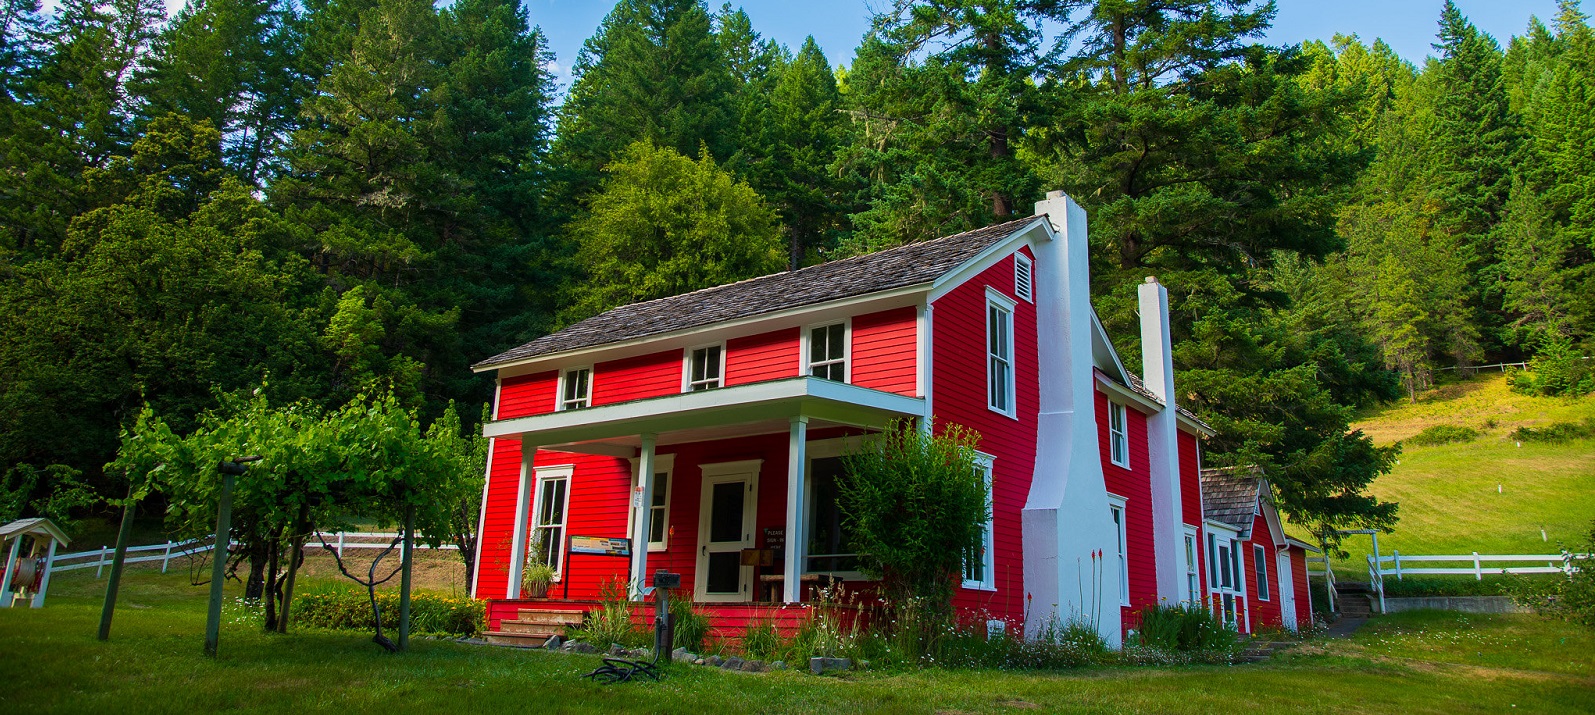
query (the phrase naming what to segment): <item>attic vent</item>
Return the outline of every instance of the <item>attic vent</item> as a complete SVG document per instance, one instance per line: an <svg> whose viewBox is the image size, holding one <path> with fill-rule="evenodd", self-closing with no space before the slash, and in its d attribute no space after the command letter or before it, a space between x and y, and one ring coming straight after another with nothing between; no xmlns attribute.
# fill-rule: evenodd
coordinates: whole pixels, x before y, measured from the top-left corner
<svg viewBox="0 0 1595 715"><path fill-rule="evenodd" d="M1026 301L1033 301L1032 292L1032 261L1023 254L1015 254L1015 278L1014 291L1017 296Z"/></svg>

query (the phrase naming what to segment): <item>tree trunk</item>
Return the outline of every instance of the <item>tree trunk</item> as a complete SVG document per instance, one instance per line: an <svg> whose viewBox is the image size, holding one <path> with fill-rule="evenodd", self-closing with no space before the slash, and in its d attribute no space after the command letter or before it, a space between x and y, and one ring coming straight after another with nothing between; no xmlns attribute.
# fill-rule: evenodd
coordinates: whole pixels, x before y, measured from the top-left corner
<svg viewBox="0 0 1595 715"><path fill-rule="evenodd" d="M301 505L295 524L294 531L290 538L290 554L285 586L282 594L281 611L276 630L280 633L287 633L297 571L303 560L303 546L308 529L309 509L308 502Z"/></svg>
<svg viewBox="0 0 1595 715"><path fill-rule="evenodd" d="M277 629L277 613L275 599L277 592L276 588L280 549L278 539L274 538L269 541L269 559L263 596L264 602L265 627L268 631Z"/></svg>
<svg viewBox="0 0 1595 715"><path fill-rule="evenodd" d="M267 565L267 556L264 544L256 543L247 547L250 566L249 575L245 585L244 599L258 600L262 598L264 590L264 572Z"/></svg>

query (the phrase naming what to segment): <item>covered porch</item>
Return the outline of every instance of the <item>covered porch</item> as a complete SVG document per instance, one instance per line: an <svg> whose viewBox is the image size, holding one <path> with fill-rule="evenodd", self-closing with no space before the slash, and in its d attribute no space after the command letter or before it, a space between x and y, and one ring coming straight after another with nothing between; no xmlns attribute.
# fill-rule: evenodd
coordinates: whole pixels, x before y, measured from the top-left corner
<svg viewBox="0 0 1595 715"><path fill-rule="evenodd" d="M492 629L523 608L591 610L604 581L623 580L629 597L637 599L655 571L666 570L682 574L682 591L719 621L766 618L780 625L805 610L792 607L810 599L814 587L839 580L858 582L856 555L847 552L836 507L836 481L843 455L895 419L923 419L926 407L922 399L811 377L798 377L496 421L483 428L486 436L519 441L521 462L503 593L483 592ZM557 571L546 599L531 599L521 592L522 572L529 555ZM594 554L585 548L595 539L627 539L627 556Z"/></svg>

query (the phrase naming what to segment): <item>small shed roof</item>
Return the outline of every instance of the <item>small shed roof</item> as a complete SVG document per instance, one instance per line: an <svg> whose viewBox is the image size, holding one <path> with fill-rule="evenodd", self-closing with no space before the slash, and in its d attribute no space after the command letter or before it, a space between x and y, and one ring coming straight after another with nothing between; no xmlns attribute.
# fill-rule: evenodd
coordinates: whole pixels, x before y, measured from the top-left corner
<svg viewBox="0 0 1595 715"><path fill-rule="evenodd" d="M0 542L8 541L22 535L48 536L63 545L67 545L70 541L61 529L46 518L29 518L13 521L0 528Z"/></svg>
<svg viewBox="0 0 1595 715"><path fill-rule="evenodd" d="M1250 529L1264 485L1262 468L1252 465L1221 468L1201 469L1201 490L1205 518L1235 527L1245 531Z"/></svg>

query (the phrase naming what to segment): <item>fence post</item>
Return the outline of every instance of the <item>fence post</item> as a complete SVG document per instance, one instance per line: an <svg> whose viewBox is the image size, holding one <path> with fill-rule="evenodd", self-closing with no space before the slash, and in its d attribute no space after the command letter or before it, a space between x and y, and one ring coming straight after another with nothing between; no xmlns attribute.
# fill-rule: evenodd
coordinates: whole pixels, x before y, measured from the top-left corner
<svg viewBox="0 0 1595 715"><path fill-rule="evenodd" d="M1482 571L1478 551L1472 552L1474 563L1476 580L1482 581Z"/></svg>
<svg viewBox="0 0 1595 715"><path fill-rule="evenodd" d="M1399 550L1394 550L1393 553L1395 572L1399 582L1404 580L1402 572Z"/></svg>
<svg viewBox="0 0 1595 715"><path fill-rule="evenodd" d="M340 559L344 556L344 542L345 534L341 530L338 534L337 554Z"/></svg>
<svg viewBox="0 0 1595 715"><path fill-rule="evenodd" d="M107 552L107 547L102 546L99 556L96 572L96 578L101 578L105 561L105 557Z"/></svg>
<svg viewBox="0 0 1595 715"><path fill-rule="evenodd" d="M167 573L167 570L173 542L168 540L163 554L162 571L163 574Z"/></svg>

